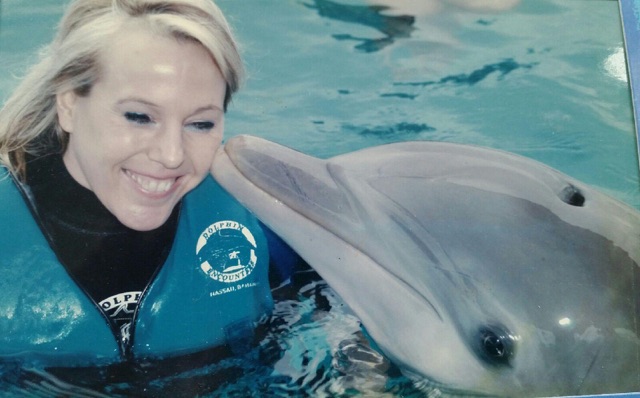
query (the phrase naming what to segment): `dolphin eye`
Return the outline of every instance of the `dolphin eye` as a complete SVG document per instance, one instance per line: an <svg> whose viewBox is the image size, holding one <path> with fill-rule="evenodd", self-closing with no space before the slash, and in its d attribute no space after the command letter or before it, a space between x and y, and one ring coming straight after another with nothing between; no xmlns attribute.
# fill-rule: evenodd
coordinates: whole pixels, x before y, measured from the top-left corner
<svg viewBox="0 0 640 398"><path fill-rule="evenodd" d="M511 358L513 357L515 348L515 338L503 326L483 326L478 333L478 350L480 358L490 365L497 366L509 366Z"/></svg>

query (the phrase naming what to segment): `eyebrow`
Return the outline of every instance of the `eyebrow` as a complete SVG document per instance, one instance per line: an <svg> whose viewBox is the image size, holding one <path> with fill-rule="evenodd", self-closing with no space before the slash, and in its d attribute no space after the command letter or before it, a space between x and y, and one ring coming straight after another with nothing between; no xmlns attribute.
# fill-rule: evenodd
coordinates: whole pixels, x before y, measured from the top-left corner
<svg viewBox="0 0 640 398"><path fill-rule="evenodd" d="M123 99L116 102L116 105L121 105L130 102L134 102L138 103L155 108L160 108L162 107L154 103L138 97L128 97ZM201 106L190 114L193 115L206 111L210 110L224 113L223 109L215 105L211 104L209 105Z"/></svg>

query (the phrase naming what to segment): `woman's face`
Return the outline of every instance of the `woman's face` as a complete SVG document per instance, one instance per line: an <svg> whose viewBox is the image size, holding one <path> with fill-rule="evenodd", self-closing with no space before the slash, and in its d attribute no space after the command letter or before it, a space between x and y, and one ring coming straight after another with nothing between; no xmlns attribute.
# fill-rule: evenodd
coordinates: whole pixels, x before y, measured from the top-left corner
<svg viewBox="0 0 640 398"><path fill-rule="evenodd" d="M101 202L125 225L133 229L143 231L157 228L165 222L180 199L202 181L209 172L215 152L221 142L224 126L223 105L226 83L209 53L198 43L156 35L140 26L132 25L119 32L102 55L102 68L100 77L87 97L80 97L71 92L60 93L57 98L58 115L61 126L69 135L68 147L64 155L65 166L75 180L95 193Z"/></svg>

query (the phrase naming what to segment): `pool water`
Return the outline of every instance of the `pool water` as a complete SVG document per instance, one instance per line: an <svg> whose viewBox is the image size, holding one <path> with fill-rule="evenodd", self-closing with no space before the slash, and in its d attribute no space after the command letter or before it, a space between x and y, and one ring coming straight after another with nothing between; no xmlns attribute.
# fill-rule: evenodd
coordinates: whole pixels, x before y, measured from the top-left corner
<svg viewBox="0 0 640 398"><path fill-rule="evenodd" d="M416 140L449 141L503 149L539 160L640 209L640 180L630 92L626 73L618 2L609 0L494 0L490 8L480 9L478 3L455 0L219 0L242 44L249 77L243 90L234 99L226 118L226 137L242 134L259 135L319 157L328 157L370 146L399 141ZM20 369L6 370L0 378L0 391L27 396L47 396L63 390L71 396L362 396L446 396L442 389L427 382L416 386L362 343L360 323L330 288L310 271L285 293L279 293L274 319L258 348L240 357L189 368L172 367L175 363L149 365L143 369L129 370L127 378L120 378L118 370L92 369L81 379L69 380L64 374ZM60 0L1 0L0 9L0 99L6 98L25 66L33 62L35 50L50 39L63 8Z"/></svg>
<svg viewBox="0 0 640 398"><path fill-rule="evenodd" d="M237 97L228 116L227 136L243 133L256 134L324 158L364 147L397 141L428 140L459 142L503 149L534 158L590 184L634 206L640 208L640 189L632 109L624 62L622 33L617 1L545 0L495 1L514 6L503 11L481 12L450 6L451 1L395 2L406 6L398 12L381 12L369 7L376 2L307 0L270 2L261 1L221 2L233 21L244 46L251 80ZM400 18L408 12L414 12L414 19Z"/></svg>

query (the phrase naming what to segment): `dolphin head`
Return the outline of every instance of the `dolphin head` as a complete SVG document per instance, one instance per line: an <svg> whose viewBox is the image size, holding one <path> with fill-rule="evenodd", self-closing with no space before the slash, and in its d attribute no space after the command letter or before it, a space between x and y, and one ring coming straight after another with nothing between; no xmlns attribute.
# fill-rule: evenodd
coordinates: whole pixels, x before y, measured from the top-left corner
<svg viewBox="0 0 640 398"><path fill-rule="evenodd" d="M505 152L464 145L428 142L400 143L371 148L325 160L314 158L262 139L243 135L229 140L214 158L213 174L220 183L305 258L356 313L383 353L409 374L428 379L451 391L498 395L539 396L632 391L640 389L640 214L635 210L575 180L537 162Z"/></svg>

